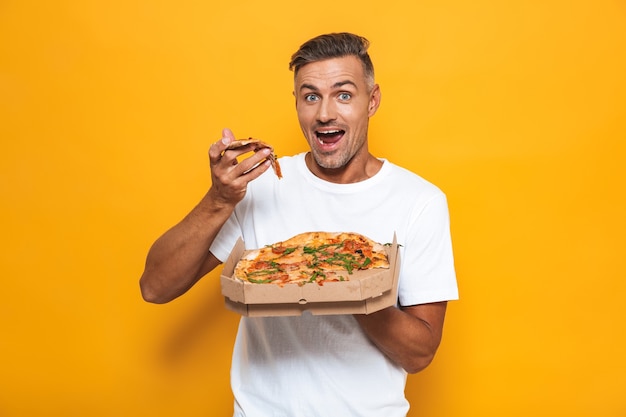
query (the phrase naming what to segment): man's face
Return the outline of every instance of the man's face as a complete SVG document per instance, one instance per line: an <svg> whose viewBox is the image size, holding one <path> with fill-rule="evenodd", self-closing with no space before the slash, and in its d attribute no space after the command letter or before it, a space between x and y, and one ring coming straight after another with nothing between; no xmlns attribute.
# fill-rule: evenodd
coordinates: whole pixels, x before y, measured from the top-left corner
<svg viewBox="0 0 626 417"><path fill-rule="evenodd" d="M355 56L340 57L307 64L300 68L295 78L294 92L298 117L301 128L308 142L317 165L326 169L335 169L345 167L358 155L363 161L368 154L367 143L368 120L376 111L380 102L380 92L378 86L368 86L364 73L362 64Z"/></svg>

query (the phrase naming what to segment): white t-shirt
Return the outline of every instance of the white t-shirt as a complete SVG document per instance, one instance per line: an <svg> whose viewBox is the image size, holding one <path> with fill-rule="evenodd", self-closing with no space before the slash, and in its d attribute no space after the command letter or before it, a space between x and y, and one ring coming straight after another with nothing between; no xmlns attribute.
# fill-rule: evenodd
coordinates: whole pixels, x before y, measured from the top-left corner
<svg viewBox="0 0 626 417"><path fill-rule="evenodd" d="M247 249L258 248L309 231L326 231L357 232L381 243L391 243L395 232L400 247L401 261L398 294L399 303L404 306L457 299L458 295L449 227L449 216L445 195L435 186L413 173L385 160L379 172L367 180L352 184L336 184L319 179L307 169L303 154L279 159L284 177L280 180L270 171L248 185L247 193L218 235L211 248L212 253L224 262L239 237L243 237ZM409 405L404 395L406 372L389 360L366 337L352 315L315 316L305 312L301 317L252 318L242 317L235 344L231 372L231 383L235 401L235 416L260 417L317 417L340 416L402 417L406 415Z"/></svg>

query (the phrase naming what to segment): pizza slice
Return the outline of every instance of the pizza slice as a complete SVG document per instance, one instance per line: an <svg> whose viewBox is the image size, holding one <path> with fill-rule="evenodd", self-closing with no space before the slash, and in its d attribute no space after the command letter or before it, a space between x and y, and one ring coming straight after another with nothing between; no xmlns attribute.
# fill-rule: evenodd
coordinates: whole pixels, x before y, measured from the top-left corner
<svg viewBox="0 0 626 417"><path fill-rule="evenodd" d="M270 154L268 158L270 161L273 169L278 178L281 179L282 175L281 169L276 155L272 146L258 139L250 138L243 140L236 140L232 142L227 146L226 150L232 150L242 148L246 146L250 145L250 150L255 152L261 149L266 148L270 149Z"/></svg>

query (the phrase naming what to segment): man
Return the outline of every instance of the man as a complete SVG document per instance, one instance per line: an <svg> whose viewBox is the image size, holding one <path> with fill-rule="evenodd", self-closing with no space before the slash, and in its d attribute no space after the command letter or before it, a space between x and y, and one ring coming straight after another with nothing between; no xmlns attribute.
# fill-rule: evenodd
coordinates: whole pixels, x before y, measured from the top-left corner
<svg viewBox="0 0 626 417"><path fill-rule="evenodd" d="M145 300L158 303L168 302L187 291L198 280L226 259L237 238L242 236L248 248L258 248L307 231L347 231L361 233L378 242L390 242L396 232L402 257L397 305L369 315L316 316L306 313L299 317L242 318L234 348L231 376L236 416L406 416L409 406L404 394L406 375L422 370L432 361L441 339L447 300L458 298L450 238L446 197L439 189L413 173L368 153L368 122L380 106L381 94L367 50L368 40L349 33L321 35L303 44L289 62L294 74L294 94L299 123L311 151L279 160L284 177L280 180L269 171L268 150L261 150L238 163L236 158L246 150L224 150L236 138L228 128L209 151L212 184L202 201L179 223L158 239L150 250L140 284Z"/></svg>

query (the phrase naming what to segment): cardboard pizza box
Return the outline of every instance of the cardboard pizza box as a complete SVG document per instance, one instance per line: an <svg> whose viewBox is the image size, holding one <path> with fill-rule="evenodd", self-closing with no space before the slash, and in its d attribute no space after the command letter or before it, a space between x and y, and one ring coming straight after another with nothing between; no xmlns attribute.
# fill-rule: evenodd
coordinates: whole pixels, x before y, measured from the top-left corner
<svg viewBox="0 0 626 417"><path fill-rule="evenodd" d="M225 263L220 277L222 293L225 298L226 307L230 310L245 316L300 316L305 310L315 315L344 314L368 314L396 304L400 262L400 255L395 234L394 233L393 243L386 248L390 265L389 269L373 269L353 272L348 281L334 282L326 282L322 285L311 283L300 285L293 283L284 285L251 283L234 277L234 269L239 259L243 256L245 249L244 240L238 239L228 259Z"/></svg>

